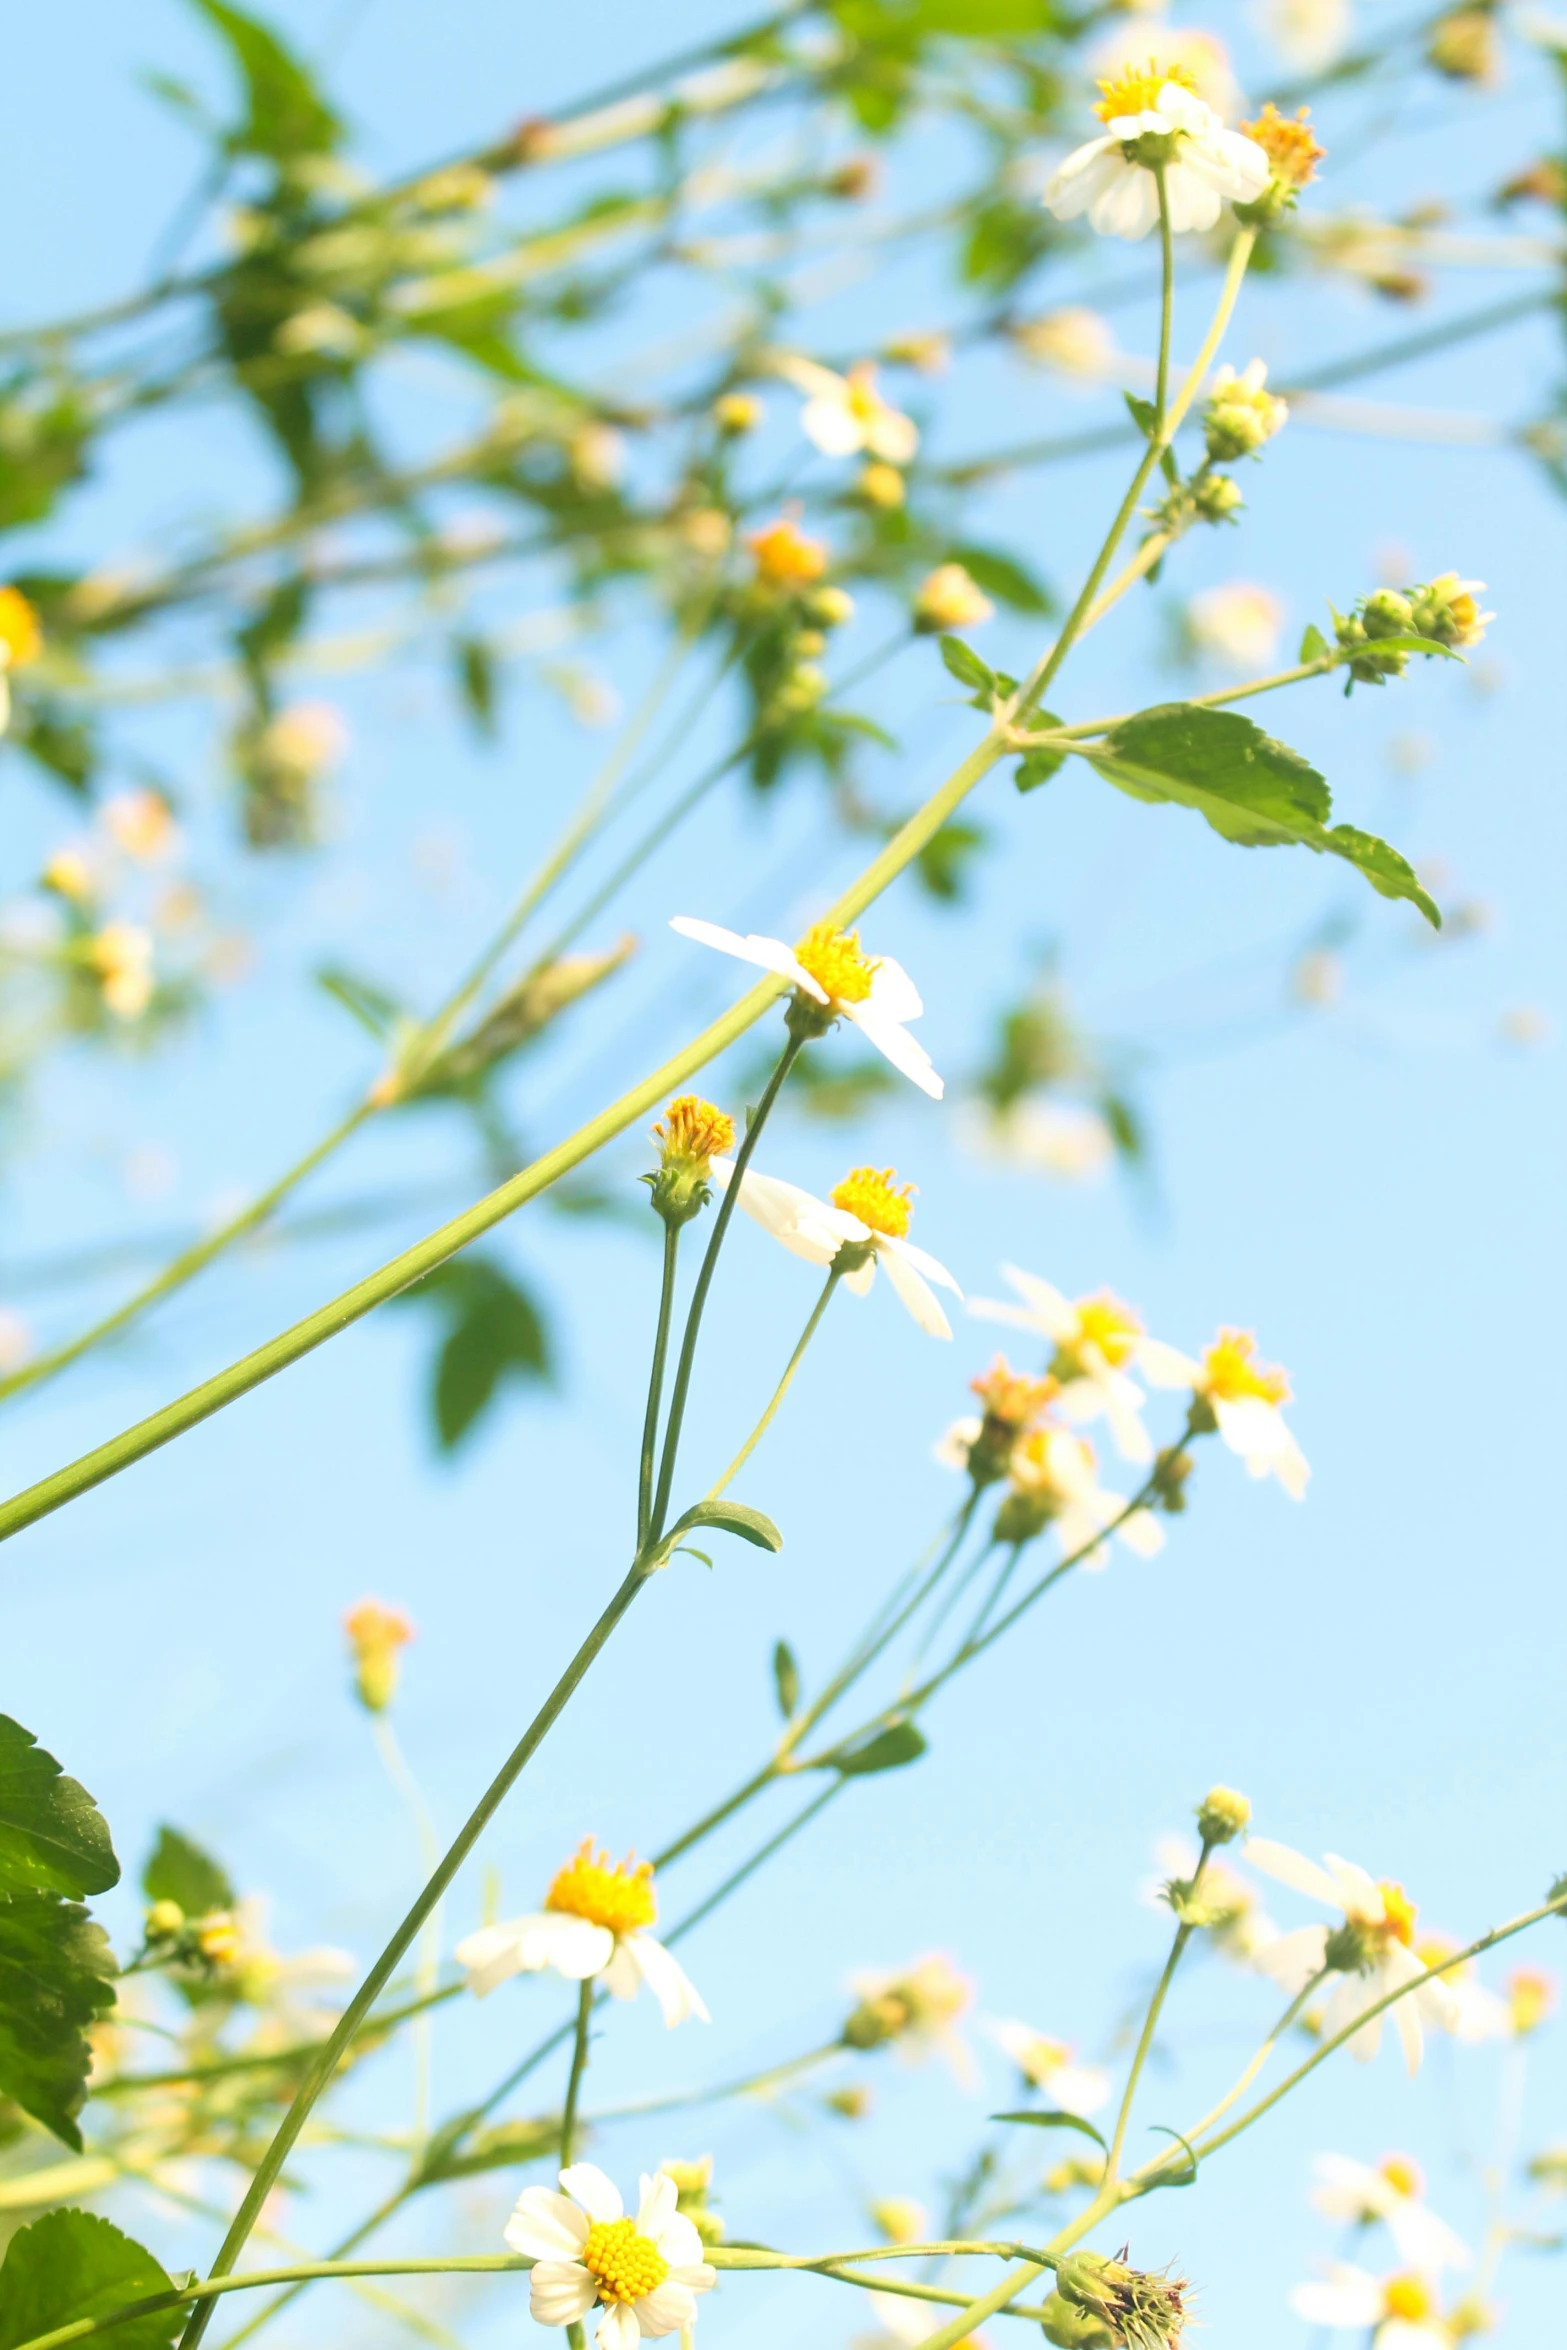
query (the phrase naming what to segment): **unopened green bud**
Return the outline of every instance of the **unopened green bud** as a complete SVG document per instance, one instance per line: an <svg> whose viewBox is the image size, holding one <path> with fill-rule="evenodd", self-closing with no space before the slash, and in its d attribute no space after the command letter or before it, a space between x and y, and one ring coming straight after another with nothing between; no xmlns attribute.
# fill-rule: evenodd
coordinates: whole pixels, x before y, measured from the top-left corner
<svg viewBox="0 0 1567 2350"><path fill-rule="evenodd" d="M1210 1789L1196 1810L1199 1835L1204 1845L1212 1847L1229 1843L1245 1831L1251 1819L1251 1804L1245 1796L1224 1786L1216 1786Z"/></svg>
<svg viewBox="0 0 1567 2350"><path fill-rule="evenodd" d="M824 633L818 629L811 628L799 631L795 639L795 649L803 657L814 659L826 650L827 639Z"/></svg>
<svg viewBox="0 0 1567 2350"><path fill-rule="evenodd" d="M1181 1515L1187 1507L1186 1487L1195 1467L1192 1455L1176 1447L1163 1453L1156 1462L1151 1481L1153 1489L1152 1505L1166 1514ZM1211 1406L1204 1406L1211 1414Z"/></svg>
<svg viewBox="0 0 1567 2350"><path fill-rule="evenodd" d="M846 591L836 586L825 586L813 592L805 599L804 610L806 618L817 627L828 631L845 625L854 617L855 607L853 597Z"/></svg>
<svg viewBox="0 0 1567 2350"><path fill-rule="evenodd" d="M1115 2337L1103 2319L1065 2299L1059 2291L1054 2291L1044 2302L1040 2321L1046 2339L1060 2350L1114 2350Z"/></svg>
<svg viewBox="0 0 1567 2350"><path fill-rule="evenodd" d="M154 1901L147 1910L144 1922L145 1939L149 1942L171 1940L179 1936L185 1927L185 1914L179 1903L166 1898Z"/></svg>
<svg viewBox="0 0 1567 2350"><path fill-rule="evenodd" d="M1407 596L1393 589L1381 589L1364 599L1361 610L1367 636L1373 639L1415 633L1413 608Z"/></svg>
<svg viewBox="0 0 1567 2350"><path fill-rule="evenodd" d="M1234 478L1223 473L1208 473L1191 483L1190 495L1196 514L1203 520L1213 524L1234 519L1244 505L1243 495Z"/></svg>
<svg viewBox="0 0 1567 2350"><path fill-rule="evenodd" d="M883 2046L897 2039L908 2027L911 2018L908 2003L893 1991L865 1998L851 2013L843 2028L842 2041L845 2046L864 2052Z"/></svg>
<svg viewBox="0 0 1567 2350"><path fill-rule="evenodd" d="M1266 369L1264 362L1254 359L1239 375L1228 365L1218 372L1204 413L1205 439L1209 459L1222 462L1255 455L1282 427L1288 418L1287 402L1265 389Z"/></svg>

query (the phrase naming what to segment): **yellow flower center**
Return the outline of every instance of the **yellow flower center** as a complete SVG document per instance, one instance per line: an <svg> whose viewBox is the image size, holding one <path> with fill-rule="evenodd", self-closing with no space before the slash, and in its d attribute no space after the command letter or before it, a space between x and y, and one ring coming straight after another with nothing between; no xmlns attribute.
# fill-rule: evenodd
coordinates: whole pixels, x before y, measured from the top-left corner
<svg viewBox="0 0 1567 2350"><path fill-rule="evenodd" d="M1143 1325L1135 1313L1106 1290L1078 1301L1076 1311L1079 1326L1078 1344L1094 1346L1106 1363L1114 1367L1124 1363L1132 1353L1135 1342L1142 1334Z"/></svg>
<svg viewBox="0 0 1567 2350"><path fill-rule="evenodd" d="M872 423L886 412L886 404L875 387L875 369L869 362L860 362L848 370L846 404L852 416L862 424Z"/></svg>
<svg viewBox="0 0 1567 2350"><path fill-rule="evenodd" d="M1202 1391L1213 1400L1231 1402L1254 1398L1276 1405L1289 1401L1291 1392L1287 1376L1280 1370L1257 1361L1255 1337L1249 1332L1224 1327L1204 1355L1201 1376Z"/></svg>
<svg viewBox="0 0 1567 2350"><path fill-rule="evenodd" d="M1058 1382L1052 1377L1034 1378L1013 1370L1004 1356L998 1355L988 1372L970 1382L971 1391L981 1400L987 1418L1005 1428L1022 1429L1048 1405L1059 1391Z"/></svg>
<svg viewBox="0 0 1567 2350"><path fill-rule="evenodd" d="M758 579L766 585L787 589L810 585L826 572L829 551L824 543L806 536L785 516L764 530L752 535L749 541Z"/></svg>
<svg viewBox="0 0 1567 2350"><path fill-rule="evenodd" d="M857 1218L874 1232L889 1237L905 1237L909 1226L914 1185L898 1185L892 1167L879 1171L867 1166L854 1169L829 1194L833 1205Z"/></svg>
<svg viewBox="0 0 1567 2350"><path fill-rule="evenodd" d="M836 1004L855 1004L869 1000L880 959L863 954L857 931L844 932L827 923L819 923L806 933L795 947L795 958Z"/></svg>
<svg viewBox="0 0 1567 2350"><path fill-rule="evenodd" d="M582 2264L597 2279L601 2299L607 2302L632 2303L655 2290L669 2276L669 2265L650 2239L639 2232L631 2220L623 2218L614 2221L592 2223L580 2257Z"/></svg>
<svg viewBox="0 0 1567 2350"><path fill-rule="evenodd" d="M1548 2017L1555 2002L1555 1982L1549 1974L1532 1968L1520 1968L1511 1975L1507 1984L1507 1995L1513 2027L1516 2033L1525 2035L1537 2029Z"/></svg>
<svg viewBox="0 0 1567 2350"><path fill-rule="evenodd" d="M0 668L20 666L36 659L42 650L43 638L35 610L27 598L12 585L0 586Z"/></svg>
<svg viewBox="0 0 1567 2350"><path fill-rule="evenodd" d="M666 1159L682 1159L705 1165L714 1154L725 1154L732 1149L736 1135L732 1118L698 1096L688 1094L671 1101L663 1119L652 1128L654 1138L660 1142Z"/></svg>
<svg viewBox="0 0 1567 2350"><path fill-rule="evenodd" d="M1412 2199L1418 2199L1424 2192L1423 2172L1411 2156L1396 2153L1385 2156L1377 2167L1380 2174L1399 2195Z"/></svg>
<svg viewBox="0 0 1567 2350"><path fill-rule="evenodd" d="M1380 1930L1384 1937L1393 1939L1410 1948L1413 1944L1417 1907L1407 1896L1399 1884L1389 1881L1379 1881L1378 1889L1383 1897L1384 1915Z"/></svg>
<svg viewBox="0 0 1567 2350"><path fill-rule="evenodd" d="M1103 95L1094 110L1100 119L1106 122L1152 110L1161 90L1171 82L1195 95L1197 84L1190 70L1178 64L1166 65L1151 57L1142 67L1128 67L1114 77L1100 79L1098 85Z"/></svg>
<svg viewBox="0 0 1567 2350"><path fill-rule="evenodd" d="M1272 102L1265 104L1258 119L1241 124L1241 133L1262 148L1269 162L1273 179L1282 187L1296 189L1306 186L1316 175L1316 166L1325 153L1308 126L1309 108L1301 107L1295 120L1283 116Z"/></svg>
<svg viewBox="0 0 1567 2350"><path fill-rule="evenodd" d="M651 1926L657 1917L651 1862L634 1863L630 1856L616 1867L606 1851L595 1851L592 1837L587 1837L571 1860L556 1873L545 1898L545 1909L579 1916L620 1936Z"/></svg>
<svg viewBox="0 0 1567 2350"><path fill-rule="evenodd" d="M1410 2274L1390 2278L1384 2288L1384 2316L1412 2323L1420 2323L1432 2317L1436 2311L1436 2305L1428 2287L1420 2277Z"/></svg>

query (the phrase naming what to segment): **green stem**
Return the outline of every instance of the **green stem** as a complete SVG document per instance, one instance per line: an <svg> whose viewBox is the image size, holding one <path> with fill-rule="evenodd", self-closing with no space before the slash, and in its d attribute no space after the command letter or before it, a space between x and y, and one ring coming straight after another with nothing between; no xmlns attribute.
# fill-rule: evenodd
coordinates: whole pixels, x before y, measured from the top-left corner
<svg viewBox="0 0 1567 2350"><path fill-rule="evenodd" d="M590 2119L595 2126L722 2102L734 2097L758 2095L824 2063L843 2052L843 2040L838 2039L796 2057L720 2085L637 2101L594 2114Z"/></svg>
<svg viewBox="0 0 1567 2350"><path fill-rule="evenodd" d="M1184 1919L1179 1922L1165 1965L1149 2003L1117 2114L1106 2166L1105 2183L1114 2182L1119 2174L1119 2166L1137 2090L1171 1984L1195 1928ZM1211 1844L1204 1839L1188 1891L1194 1895L1211 1854Z"/></svg>
<svg viewBox="0 0 1567 2350"><path fill-rule="evenodd" d="M664 1531L702 1319L720 1253L738 1203L745 1174L767 1118L802 1046L803 1038L792 1029L736 1152L730 1176L717 1210L688 1311L672 1393L647 1540L655 1543Z"/></svg>
<svg viewBox="0 0 1567 2350"><path fill-rule="evenodd" d="M125 2072L92 2084L93 2098L131 2095L147 2091L202 2084L257 2070L282 2067L319 2054L321 2043L317 2038L267 2052L238 2054L209 2064L160 2073ZM363 2033L382 2035L433 2007L460 1995L467 1987L460 1979L378 2016L368 2017Z"/></svg>
<svg viewBox="0 0 1567 2350"><path fill-rule="evenodd" d="M593 1978L588 1977L579 1984L576 2022L572 2056L563 2111L560 2142L560 2169L565 2170L573 2162L581 2086L589 2057L590 2025L594 2002Z"/></svg>
<svg viewBox="0 0 1567 2350"><path fill-rule="evenodd" d="M674 1295L680 1232L680 1224L667 1220L664 1229L662 1283L639 1461L637 1544L639 1553L647 1539L651 1515L653 1480L663 1383Z"/></svg>
<svg viewBox="0 0 1567 2350"><path fill-rule="evenodd" d="M1167 411L1173 310L1174 258L1165 166L1159 163L1154 169L1158 200L1161 261L1161 310L1156 381L1154 435L1156 442L1162 439Z"/></svg>
<svg viewBox="0 0 1567 2350"><path fill-rule="evenodd" d="M373 1736L388 1778L408 1809L413 1824L422 1873L429 1877L440 1861L440 1844L432 1813L403 1754L388 1714L381 1712L372 1717ZM420 2016L414 2025L414 2059L415 2079L414 2130L421 2139L428 2125L431 2094L433 2043L431 2020L427 2013ZM437 1904L419 1931L414 1981L421 1998L428 2000L438 1981L441 1943L440 1908Z"/></svg>
<svg viewBox="0 0 1567 2350"><path fill-rule="evenodd" d="M827 1278L790 1358L767 1406L751 1433L722 1476L709 1490L705 1500L712 1503L722 1496L761 1441L787 1394L806 1351L828 1307L841 1276L835 1266L829 1270Z"/></svg>
<svg viewBox="0 0 1567 2350"><path fill-rule="evenodd" d="M212 2270L216 2278L229 2275L305 2122L398 1963L414 1941L486 1827L592 1665L647 1578L635 1567L628 1573L494 1780L481 1798L351 2000L275 2132L223 2242ZM211 2312L206 2305L194 2313L182 2338L182 2350L195 2350Z"/></svg>

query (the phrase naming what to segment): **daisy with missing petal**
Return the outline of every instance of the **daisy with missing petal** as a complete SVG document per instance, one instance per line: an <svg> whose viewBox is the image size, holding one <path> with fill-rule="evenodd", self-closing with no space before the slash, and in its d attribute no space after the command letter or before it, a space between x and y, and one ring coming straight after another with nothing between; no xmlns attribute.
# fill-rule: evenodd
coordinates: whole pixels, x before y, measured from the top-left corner
<svg viewBox="0 0 1567 2350"><path fill-rule="evenodd" d="M801 999L828 1023L842 1017L855 1023L873 1047L931 1098L940 1099L945 1089L922 1046L907 1031L906 1023L923 1013L923 1001L908 974L890 957L871 957L862 952L857 932L843 932L827 922L814 925L792 949L783 942L761 934L741 934L696 918L682 916L671 919L671 927L684 936L791 981Z"/></svg>
<svg viewBox="0 0 1567 2350"><path fill-rule="evenodd" d="M800 422L806 437L825 455L842 457L860 453L898 468L909 464L917 449L920 433L911 419L892 407L876 389L876 367L869 361L858 362L842 375L804 357L789 357L780 362L779 371L808 397Z"/></svg>
<svg viewBox="0 0 1567 2350"><path fill-rule="evenodd" d="M1275 1476L1292 1499L1302 1500L1311 1470L1282 1416L1281 1406L1290 1400L1291 1391L1286 1373L1257 1359L1257 1340L1247 1331L1225 1327L1205 1352L1193 1383L1195 1395L1209 1406L1213 1425L1227 1446L1241 1458L1252 1478Z"/></svg>
<svg viewBox="0 0 1567 2350"><path fill-rule="evenodd" d="M1388 2228L1400 2260L1409 2268L1430 2274L1443 2268L1467 2269L1472 2256L1457 2234L1434 2214L1424 2202L1425 2184L1421 2166L1406 2154L1388 2154L1374 2167L1334 2153L1319 2156L1314 2166L1319 2184L1311 2198L1317 2209L1331 2219L1362 2227L1380 2220Z"/></svg>
<svg viewBox="0 0 1567 2350"><path fill-rule="evenodd" d="M596 1852L590 1836L553 1878L541 1912L478 1930L457 1945L454 1955L475 1995L481 1998L515 1974L551 1968L573 1982L599 1977L613 1997L628 2001L645 1985L653 1994L669 2028L691 2018L710 2021L705 2005L677 1961L648 1931L657 1915L651 1863L613 1865L607 1852Z"/></svg>
<svg viewBox="0 0 1567 2350"><path fill-rule="evenodd" d="M512 2250L536 2262L530 2276L530 2314L541 2325L561 2327L579 2323L598 2302L605 2311L595 2333L599 2350L633 2350L643 2337L659 2338L692 2327L697 2317L696 2297L716 2284L716 2271L702 2259L702 2242L693 2221L677 2211L677 2183L665 2174L642 2175L636 2218L626 2218L620 2193L604 2173L591 2163L577 2163L560 2172L561 2194L539 2186L523 2191L503 2233Z"/></svg>
<svg viewBox="0 0 1567 2350"><path fill-rule="evenodd" d="M1453 2350L1455 2334L1441 2319L1436 2296L1425 2278L1414 2272L1379 2278L1352 2264L1334 2264L1325 2281L1298 2286L1291 2295L1291 2305L1297 2314L1313 2325L1371 2333L1376 2350Z"/></svg>
<svg viewBox="0 0 1567 2350"><path fill-rule="evenodd" d="M826 1268L846 1252L843 1284L859 1297L869 1293L878 1264L884 1266L894 1291L921 1329L938 1338L951 1339L951 1328L928 1284L933 1281L962 1296L956 1281L944 1265L906 1240L914 1186L897 1184L895 1170L852 1169L825 1202L791 1183L748 1170L741 1180L740 1207L793 1254ZM735 1162L716 1156L711 1163L714 1183L727 1188Z"/></svg>
<svg viewBox="0 0 1567 2350"><path fill-rule="evenodd" d="M1075 2063L1073 2050L1068 2044L1051 2039L1020 2021L1005 2019L992 2026L992 2036L1013 2061L1027 2082L1042 2091L1054 2108L1085 2117L1105 2105L1110 2093L1110 2078L1098 2068Z"/></svg>
<svg viewBox="0 0 1567 2350"><path fill-rule="evenodd" d="M1247 1843L1246 1860L1264 1874L1341 1913L1337 1928L1315 1925L1282 1934L1256 1954L1257 1968L1295 1995L1326 1967L1342 1977L1322 2013L1323 2034L1330 2039L1348 2028L1369 2007L1396 1990L1406 1992L1389 2009L1411 2075L1420 2069L1425 2023L1450 2028L1451 1999L1441 1978L1421 1981L1426 1971L1413 1949L1416 1908L1396 1882L1374 1880L1356 1865L1330 1853L1320 1865L1280 1843L1252 1836ZM1383 2014L1371 2015L1347 2044L1361 2062L1374 2058L1381 2041Z"/></svg>
<svg viewBox="0 0 1567 2350"><path fill-rule="evenodd" d="M1043 202L1059 219L1070 220L1086 212L1095 231L1133 241L1145 236L1160 220L1157 170L1162 171L1171 231L1206 231L1216 224L1224 201L1253 202L1263 193L1271 177L1267 156L1254 140L1224 128L1218 115L1196 94L1193 76L1180 65L1161 66L1153 60L1100 83L1103 97L1095 109L1107 130L1069 155L1047 184Z"/></svg>
<svg viewBox="0 0 1567 2350"><path fill-rule="evenodd" d="M1145 1399L1129 1372L1139 1369L1152 1385L1168 1388L1192 1387L1198 1366L1181 1352L1147 1336L1139 1316L1106 1290L1072 1301L1047 1281L1011 1265L1002 1266L1004 1276L1023 1302L974 1300L969 1310L977 1317L1033 1331L1054 1344L1048 1372L1062 1384L1059 1402L1063 1416L1080 1423L1105 1415L1123 1457L1136 1461L1152 1460L1154 1449L1140 1418Z"/></svg>

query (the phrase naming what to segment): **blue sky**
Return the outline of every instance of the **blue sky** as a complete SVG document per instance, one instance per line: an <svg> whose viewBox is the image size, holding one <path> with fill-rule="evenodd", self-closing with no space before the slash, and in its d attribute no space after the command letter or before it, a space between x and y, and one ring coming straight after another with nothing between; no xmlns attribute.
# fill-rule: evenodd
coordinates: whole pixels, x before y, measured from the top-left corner
<svg viewBox="0 0 1567 2350"><path fill-rule="evenodd" d="M851 1136L780 1123L763 1163L818 1189L872 1154L920 1182L917 1236L980 1295L1009 1258L1077 1290L1109 1283L1185 1346L1234 1319L1290 1368L1314 1484L1300 1510L1214 1451L1164 1557L1077 1582L935 1711L922 1765L857 1791L690 1945L716 2023L669 2043L642 2012L617 2020L594 2065L605 2100L724 2077L828 2036L850 1971L944 1947L979 1980L981 2005L1101 2049L1161 1952L1162 1924L1134 1898L1152 1847L1214 1778L1246 1788L1267 1833L1404 1880L1431 1919L1465 1935L1535 1900L1561 1866L1560 1543L1550 1477L1560 1403L1562 1098L1559 1055L1505 1044L1506 1011L1562 1004L1561 507L1515 451L1324 430L1299 421L1248 476L1248 524L1183 550L1179 574L1087 645L1058 704L1074 718L1178 692L1163 651L1176 595L1242 575L1283 596L1294 629L1373 584L1387 549L1485 578L1499 619L1481 663L1345 703L1325 686L1270 703L1267 722L1324 768L1339 804L1495 910L1475 944L1427 949L1412 918L1300 857L1231 851L1180 812L1136 808L1080 773L1024 801L996 777L974 810L997 843L961 916L896 890L869 927L920 979L937 1067L971 1069L1027 942L1057 942L1064 979L1090 1023L1161 1042L1149 1083L1160 1197L1055 1187L976 1163L944 1112L907 1093ZM525 1211L502 1245L553 1300L565 1375L559 1395L501 1412L455 1468L433 1460L423 1424L424 1320L385 1313L8 1549L6 1703L99 1795L127 1857L171 1814L272 1895L278 1939L375 1950L411 1887L407 1833L345 1692L336 1618L366 1588L407 1603L421 1626L398 1722L439 1818L455 1824L586 1623L622 1558L656 1261L645 1236ZM5 1268L144 1225L176 1224L294 1155L370 1075L358 1037L307 982L326 946L433 998L497 915L599 747L535 692L499 751L475 750L427 663L343 688L352 735L340 835L312 868L257 876L224 859L215 758L193 719L165 728L226 910L262 940L254 975L162 1060L51 1073L6 1188ZM950 1349L916 1340L884 1287L835 1307L782 1422L737 1489L783 1525L785 1552L679 1562L642 1605L485 1847L515 1909L585 1830L648 1850L752 1765L772 1736L767 1653L787 1633L811 1677L952 1500L929 1449L991 1345L971 1324ZM135 78L145 64L212 76L203 39L180 10L63 0L13 33L11 130L0 168L12 220L4 310L17 319L106 297L135 279L195 165ZM1413 2146L1448 2217L1472 2231L1496 2061L1443 2049L1413 2088L1392 2061L1336 2071L1193 2193L1139 2215L1136 2255L1196 2275L1214 2350L1306 2341L1284 2295L1326 2238L1302 2200L1310 2154ZM318 1185L319 1202L428 1185L430 1198L362 1234L250 1255L209 1277L126 1346L15 1411L4 1453L11 1488L57 1465L302 1313L484 1187L462 1138L433 1113L373 1140ZM731 798L649 868L624 915L642 937L646 1009L594 1008L518 1088L518 1124L550 1142L731 998L729 973L663 930L677 910L789 931L857 865L801 786L764 811ZM470 0L444 16L386 1L280 15L333 54L370 162L393 168L484 134L737 14L600 4L593 24ZM822 2141L753 2113L604 2139L612 2169L714 2144L731 2227L804 2244L856 2238L863 2191L933 2192L996 2102L882 2066L874 2121ZM729 1457L808 1306L811 1276L746 1225L726 1262L691 1430L693 1473ZM58 544L99 554L267 477L244 430L217 414L133 439L65 519ZM1333 195L1378 202L1484 189L1552 134L1523 52L1510 90L1482 117L1432 90L1411 136L1370 144ZM1549 328L1532 322L1366 387L1429 414L1526 417L1560 367ZM1118 456L1006 482L983 524L1069 583L1120 487ZM1311 283L1249 292L1232 355L1263 354L1280 375L1398 332L1405 315ZM1205 1967L1182 1994L1149 2114L1180 2122L1270 2013L1263 1989ZM911 805L949 769L973 731L929 652L914 651L867 698L906 746L875 780ZM963 451L1093 420L1094 401L997 360L944 407L937 448ZM1387 977L1313 1019L1286 1018L1286 948L1347 901ZM533 1986L455 2021L438 2059L441 2102L495 2073L552 2010ZM822 309L821 347L940 316L950 288L897 277ZM8 763L0 887L21 887L69 820ZM809 2287L715 2303L703 2334L784 2341ZM321 2241L385 2176L368 2158L360 2177L293 2210L290 2226ZM1528 2094L1526 2143L1552 2135L1564 2073L1548 2037ZM173 1160L174 1188L154 1202L124 1196L126 1155L152 1144ZM632 625L604 657L628 702L654 651ZM1506 2286L1520 2339L1554 2279L1524 2259ZM1030 629L1008 620L977 638L988 658L1028 657ZM1474 274L1437 294L1436 316L1511 289ZM642 1156L628 1141L602 1163L630 1199ZM396 2118L404 2088L389 2068L365 2108ZM1126 348L1149 348L1147 310L1116 312ZM1199 337L1201 289L1184 302L1177 349ZM477 1870L454 1900L458 1924L478 1913ZM476 2336L520 2320L475 2302ZM64 1331L97 1292L50 1307Z"/></svg>

